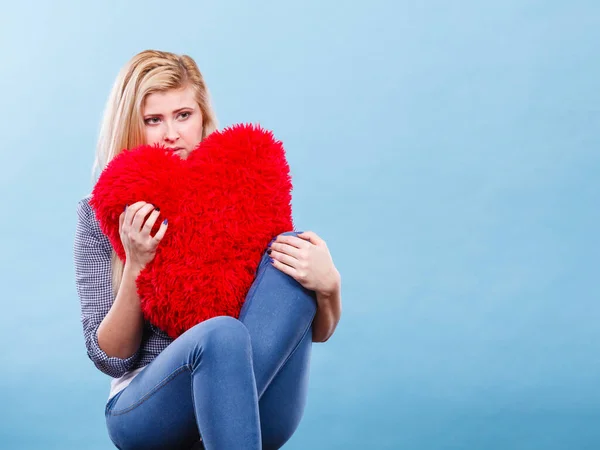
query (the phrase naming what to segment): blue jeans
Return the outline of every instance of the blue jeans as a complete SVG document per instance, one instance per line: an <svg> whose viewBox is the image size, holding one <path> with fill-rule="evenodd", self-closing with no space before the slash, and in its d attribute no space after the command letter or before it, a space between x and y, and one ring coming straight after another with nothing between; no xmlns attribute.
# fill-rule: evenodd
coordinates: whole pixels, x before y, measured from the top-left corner
<svg viewBox="0 0 600 450"><path fill-rule="evenodd" d="M179 336L133 379L130 384L107 403L105 415L109 436L118 449L189 449L201 439L206 450L261 449L278 449L292 436L302 417L306 401L312 340L312 321L316 312L315 293L302 287L297 281L272 266L265 251L259 265L255 279L246 297L239 319L226 316L215 317L199 323Z"/></svg>

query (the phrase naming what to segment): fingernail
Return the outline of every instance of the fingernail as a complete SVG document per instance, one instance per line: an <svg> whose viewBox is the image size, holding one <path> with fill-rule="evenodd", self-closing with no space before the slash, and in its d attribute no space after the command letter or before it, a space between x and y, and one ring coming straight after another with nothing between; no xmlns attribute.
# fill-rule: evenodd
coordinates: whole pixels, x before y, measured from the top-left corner
<svg viewBox="0 0 600 450"><path fill-rule="evenodd" d="M169 223L168 222L168 219L166 219L162 222L165 224Z"/></svg>
<svg viewBox="0 0 600 450"><path fill-rule="evenodd" d="M126 210L128 206L126 203L124 210L126 211Z"/></svg>
<svg viewBox="0 0 600 450"><path fill-rule="evenodd" d="M267 255L268 253L270 255L272 251L272 249L268 249L267 251Z"/></svg>
<svg viewBox="0 0 600 450"><path fill-rule="evenodd" d="M155 211L160 211L160 208L159 207L155 207Z"/></svg>
<svg viewBox="0 0 600 450"><path fill-rule="evenodd" d="M270 262L273 263L274 263L274 259L272 258L270 258Z"/></svg>

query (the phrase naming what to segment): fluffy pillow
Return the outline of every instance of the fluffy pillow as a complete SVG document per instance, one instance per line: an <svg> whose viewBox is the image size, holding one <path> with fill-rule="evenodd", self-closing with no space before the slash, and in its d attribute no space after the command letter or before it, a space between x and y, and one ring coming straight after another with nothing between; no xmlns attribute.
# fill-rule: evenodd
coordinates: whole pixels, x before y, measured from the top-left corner
<svg viewBox="0 0 600 450"><path fill-rule="evenodd" d="M106 166L94 187L90 201L101 226L121 260L126 260L119 234L119 216L126 206L141 200L160 207L160 215L151 234L156 232L163 219L168 218L168 228L153 260L145 267L136 280L143 313L146 318L174 338L201 321L221 314L237 317L253 280L262 255L271 239L279 234L293 229L291 202L292 182L282 143L274 138L272 133L254 125L240 124L210 134L184 161L161 146L143 146L122 152Z"/></svg>

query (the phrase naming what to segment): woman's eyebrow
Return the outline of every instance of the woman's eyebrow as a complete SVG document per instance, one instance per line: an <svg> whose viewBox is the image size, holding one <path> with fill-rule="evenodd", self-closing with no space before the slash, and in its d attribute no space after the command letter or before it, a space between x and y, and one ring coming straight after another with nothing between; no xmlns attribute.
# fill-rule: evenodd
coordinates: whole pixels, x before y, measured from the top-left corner
<svg viewBox="0 0 600 450"><path fill-rule="evenodd" d="M175 114L184 110L191 110L195 109L193 107L189 107L185 106L187 107L182 107L175 110L171 113ZM151 113L147 113L143 115L145 116L143 117L162 117L162 114L160 114L156 113L156 114Z"/></svg>
<svg viewBox="0 0 600 450"><path fill-rule="evenodd" d="M193 107L189 107L188 106L180 108L179 108L173 111L173 113L177 113L183 110L189 109L193 109Z"/></svg>

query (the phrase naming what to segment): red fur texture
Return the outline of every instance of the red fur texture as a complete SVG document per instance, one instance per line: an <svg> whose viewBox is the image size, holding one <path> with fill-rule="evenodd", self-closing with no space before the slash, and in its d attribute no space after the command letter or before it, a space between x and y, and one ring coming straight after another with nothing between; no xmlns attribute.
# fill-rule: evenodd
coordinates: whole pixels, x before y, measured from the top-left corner
<svg viewBox="0 0 600 450"><path fill-rule="evenodd" d="M125 262L125 254L119 234L119 217L127 204L144 201L160 207L160 215L151 233L155 233L164 217L168 219L168 228L153 260L145 267L136 280L144 317L174 338L201 321L220 315L238 317L262 255L271 239L278 234L294 229L291 208L292 182L282 143L274 139L272 132L253 125L239 124L211 134L184 160L159 146L143 146L122 152L106 166L94 187L90 201L101 226L121 260Z"/></svg>

